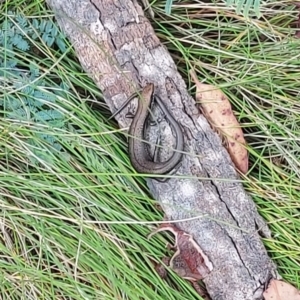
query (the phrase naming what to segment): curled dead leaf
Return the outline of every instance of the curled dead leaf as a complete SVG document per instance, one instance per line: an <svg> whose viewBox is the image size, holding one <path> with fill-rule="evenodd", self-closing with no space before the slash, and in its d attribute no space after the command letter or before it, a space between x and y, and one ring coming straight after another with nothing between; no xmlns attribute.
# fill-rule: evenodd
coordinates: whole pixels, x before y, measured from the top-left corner
<svg viewBox="0 0 300 300"><path fill-rule="evenodd" d="M222 91L211 85L201 83L192 69L189 73L196 85L196 100L200 103L202 112L214 130L216 130L226 142L226 147L229 154L237 169L244 174L248 172L248 152L245 147L245 139L241 127L233 113L230 102L226 96Z"/></svg>
<svg viewBox="0 0 300 300"><path fill-rule="evenodd" d="M148 236L148 238L159 232L165 231L169 231L173 233L175 237L175 245L170 245L170 249L175 249L176 251L171 258L163 258L164 263L169 266L175 272L181 277L190 281L197 293L204 299L210 300L210 298L204 288L199 285L197 281L201 280L210 274L213 269L213 265L209 259L204 253L198 244L194 240L192 236L181 230L171 223L165 223L160 225L157 229ZM165 276L166 274L162 272L162 268L158 269L156 265L156 270Z"/></svg>
<svg viewBox="0 0 300 300"><path fill-rule="evenodd" d="M170 248L176 248L176 251L170 260L169 266L181 277L188 280L193 281L197 281L206 277L213 270L213 266L208 257L204 253L198 244L194 240L192 236L179 229L173 224L163 223L165 224L160 225L156 230L149 235L149 238L155 234L159 232L165 231L169 231L173 233L175 237L175 245Z"/></svg>

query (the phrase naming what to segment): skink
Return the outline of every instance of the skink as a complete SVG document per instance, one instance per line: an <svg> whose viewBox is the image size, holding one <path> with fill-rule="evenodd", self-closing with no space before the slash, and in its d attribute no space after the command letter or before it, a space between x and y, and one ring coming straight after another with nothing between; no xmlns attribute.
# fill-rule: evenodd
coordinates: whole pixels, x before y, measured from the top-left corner
<svg viewBox="0 0 300 300"><path fill-rule="evenodd" d="M181 128L158 96L154 96L154 85L151 83L144 87L140 95L141 97L138 102L137 110L130 126L128 143L129 145L129 154L131 163L135 170L140 173L151 174L164 174L168 173L176 167L176 166L181 160L183 153L184 142ZM146 148L146 144L144 141L144 129L148 114L148 110L151 103L155 98L160 108L167 118L176 134L176 145L175 150L170 158L164 162L154 162L151 158ZM131 100L138 94L135 94L127 100L113 116L119 113L127 104Z"/></svg>

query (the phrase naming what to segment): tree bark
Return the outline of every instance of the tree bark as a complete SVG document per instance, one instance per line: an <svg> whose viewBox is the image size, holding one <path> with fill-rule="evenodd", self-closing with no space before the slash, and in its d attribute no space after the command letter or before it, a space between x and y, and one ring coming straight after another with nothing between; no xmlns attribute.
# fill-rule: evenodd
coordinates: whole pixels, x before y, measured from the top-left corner
<svg viewBox="0 0 300 300"><path fill-rule="evenodd" d="M220 139L200 113L193 98L187 92L185 83L180 75L172 58L155 34L141 7L136 2L119 0L46 0L53 10L60 26L73 44L82 66L102 91L106 102L113 112L136 90L150 82L155 84L156 90L183 130L185 141L185 153L179 168L175 174L186 178L172 178L165 182L160 182L154 179L148 178L147 183L152 194L159 202L169 220L184 220L190 218L195 219L176 222L176 226L193 236L195 240L213 264L213 271L203 280L212 299L229 300L263 299L262 295L265 283L272 277L277 277L276 267L269 258L259 235L270 237L268 228L258 213L252 200L245 192L229 156ZM163 141L172 145L174 138L167 122L164 122ZM131 121L126 116L126 109L116 116L120 127L128 127ZM154 129L150 129L150 141L155 142L156 133ZM171 154L165 149L161 157L166 158Z"/></svg>

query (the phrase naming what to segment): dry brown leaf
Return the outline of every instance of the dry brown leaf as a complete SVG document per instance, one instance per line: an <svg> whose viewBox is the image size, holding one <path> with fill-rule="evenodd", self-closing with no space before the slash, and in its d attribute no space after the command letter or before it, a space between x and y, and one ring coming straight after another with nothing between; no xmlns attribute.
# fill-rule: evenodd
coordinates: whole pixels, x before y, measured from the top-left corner
<svg viewBox="0 0 300 300"><path fill-rule="evenodd" d="M230 102L226 96L222 91L211 85L201 83L192 69L189 73L196 85L196 100L200 103L202 112L214 130L216 130L226 142L226 147L237 169L244 174L248 172L248 153L245 147L245 139L241 127L233 113Z"/></svg>
<svg viewBox="0 0 300 300"><path fill-rule="evenodd" d="M156 230L150 234L148 238L159 232L168 231L172 232L175 237L175 245L171 247L177 250L170 260L169 264L172 269L181 277L188 280L193 281L197 281L206 277L213 270L213 266L208 257L204 253L198 244L194 240L192 236L181 230L171 223L162 223Z"/></svg>
<svg viewBox="0 0 300 300"><path fill-rule="evenodd" d="M265 300L300 300L300 291L291 285L285 282L272 279L274 280L271 280L269 285L267 289L263 294Z"/></svg>
<svg viewBox="0 0 300 300"><path fill-rule="evenodd" d="M164 258L163 260L165 264L170 266L171 269L175 272L181 277L190 281L198 294L204 299L210 299L207 293L197 282L210 274L213 269L213 265L209 259L204 253L200 247L196 242L191 235L181 230L171 223L163 223L153 232L147 237L149 238L159 232L168 231L172 232L175 237L175 245L169 245L168 248L177 250L171 258ZM154 268L158 271L160 276L167 276L163 269L156 264Z"/></svg>

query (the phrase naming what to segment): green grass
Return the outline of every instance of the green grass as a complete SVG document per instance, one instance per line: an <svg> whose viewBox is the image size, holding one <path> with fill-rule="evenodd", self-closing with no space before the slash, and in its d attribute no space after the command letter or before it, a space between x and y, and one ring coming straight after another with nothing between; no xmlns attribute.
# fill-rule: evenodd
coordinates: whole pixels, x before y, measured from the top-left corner
<svg viewBox="0 0 300 300"><path fill-rule="evenodd" d="M68 126L62 129L28 120L9 119L4 115L0 120L0 298L6 299L201 299L187 282L170 273L167 280L161 280L154 270L152 260L158 261L165 253L165 240L157 236L148 242L147 235L164 217L149 194L143 179L132 170L126 151L126 139L115 123L107 121L109 113L96 86L83 72L71 48L62 56L39 39L33 42L38 52L15 50L19 65L24 66L31 60L42 66L40 75L50 87L60 81L70 87L66 97L60 97L53 107L65 115ZM154 3L155 18L153 26L162 43L169 49L193 96L195 91L188 75L189 68L194 68L200 80L220 87L230 99L238 119L243 127L250 154L250 171L244 183L245 189L253 198L261 214L270 226L274 240L264 240L269 254L276 263L283 278L299 288L299 277L300 179L299 158L300 154L299 79L300 66L299 41L293 38L292 24L298 16L291 1L270 2L261 6L262 18L246 20L221 4L194 4L190 6L183 0L173 8L170 17L164 13L164 2ZM28 2L15 0L9 2L9 9L15 9L31 17L52 18L43 1ZM40 132L57 138L65 153L52 148L39 136ZM21 90L13 89L10 84L6 84L0 97L10 94L19 99L23 96ZM103 107L100 113L89 108L87 100L102 101ZM0 24L7 18L7 4L1 4ZM2 48L0 52L9 57L9 51Z"/></svg>

